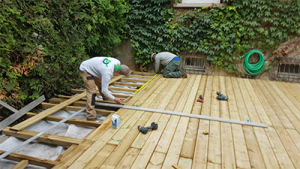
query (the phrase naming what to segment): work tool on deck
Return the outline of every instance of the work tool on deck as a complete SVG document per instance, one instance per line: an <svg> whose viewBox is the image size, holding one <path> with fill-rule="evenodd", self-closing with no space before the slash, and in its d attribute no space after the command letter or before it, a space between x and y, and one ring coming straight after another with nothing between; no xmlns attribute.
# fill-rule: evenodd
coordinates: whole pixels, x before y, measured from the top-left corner
<svg viewBox="0 0 300 169"><path fill-rule="evenodd" d="M217 99L220 100L224 100L228 101L228 95L227 97L224 95L220 93L222 92L217 91L217 96L218 94Z"/></svg>
<svg viewBox="0 0 300 169"><path fill-rule="evenodd" d="M204 101L202 96L201 94L197 100L199 102L203 103Z"/></svg>
<svg viewBox="0 0 300 169"><path fill-rule="evenodd" d="M150 129L155 130L158 128L158 124L154 122L152 122L150 127L146 127L138 126L139 131L144 134L146 134Z"/></svg>

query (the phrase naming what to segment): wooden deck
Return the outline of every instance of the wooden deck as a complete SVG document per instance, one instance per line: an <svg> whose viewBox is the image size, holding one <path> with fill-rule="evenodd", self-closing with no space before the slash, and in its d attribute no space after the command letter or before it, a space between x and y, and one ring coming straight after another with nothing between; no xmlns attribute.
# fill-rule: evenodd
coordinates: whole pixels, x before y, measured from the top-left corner
<svg viewBox="0 0 300 169"><path fill-rule="evenodd" d="M58 160L54 168L60 169L65 168L77 169L82 168L99 168L103 169L120 168L145 169L143 168L171 169L173 164L177 164L184 169L192 168L197 169L206 168L210 169L227 168L255 168L259 169L268 168L272 169L279 168L289 169L300 168L300 84L292 83L244 79L232 77L196 75L188 75L188 79L167 79L159 75L129 101L125 105L166 110L246 121L267 124L268 128L253 127L185 117L125 109L120 109L115 113L120 115L121 124L118 129L111 129L111 114L103 121L102 125L89 134L80 144L71 146ZM158 122L158 130L153 131L143 134L138 131L137 126L149 126L153 122ZM217 90L229 96L229 101L217 101L216 96ZM204 103L196 102L200 94L204 97ZM202 131L206 131L210 134L205 136Z"/></svg>

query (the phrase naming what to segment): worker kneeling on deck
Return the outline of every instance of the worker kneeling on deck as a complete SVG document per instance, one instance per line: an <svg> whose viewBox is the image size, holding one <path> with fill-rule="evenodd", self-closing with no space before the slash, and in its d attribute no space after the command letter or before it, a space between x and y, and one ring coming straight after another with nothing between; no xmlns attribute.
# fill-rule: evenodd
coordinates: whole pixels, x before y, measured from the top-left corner
<svg viewBox="0 0 300 169"><path fill-rule="evenodd" d="M130 70L126 65L121 65L119 60L109 57L94 57L81 63L80 68L79 66L80 74L86 87L87 99L86 109L87 113L87 120L92 121L100 121L96 117L96 112L94 108L95 106L95 98L97 93L96 86L98 87L100 93L104 100L112 100L119 104L123 104L123 100L121 98L117 98L112 95L108 89L109 83L114 73L122 75L129 76Z"/></svg>
<svg viewBox="0 0 300 169"><path fill-rule="evenodd" d="M164 65L162 66L166 66L161 72L163 73L163 77L168 78L181 78L179 77L187 78L187 75L184 69L179 69L180 62L180 58L174 54L173 54L169 52L161 52L159 53L153 53L151 56L151 60L154 60L155 62L155 72L158 73L160 64Z"/></svg>

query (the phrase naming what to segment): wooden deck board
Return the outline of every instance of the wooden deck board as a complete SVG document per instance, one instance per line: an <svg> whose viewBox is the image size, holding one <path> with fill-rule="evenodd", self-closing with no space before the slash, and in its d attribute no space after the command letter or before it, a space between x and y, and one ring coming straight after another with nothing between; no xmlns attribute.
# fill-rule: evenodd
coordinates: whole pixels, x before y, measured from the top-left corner
<svg viewBox="0 0 300 169"><path fill-rule="evenodd" d="M171 169L174 164L186 169L211 168L300 168L300 88L298 84L282 82L276 82L261 80L252 80L233 77L189 75L187 79L166 79L158 75L150 86L141 91L129 101L127 105L161 109L237 120L254 122L267 124L268 128L253 127L185 117L140 111L120 109L115 113L120 115L121 123L119 129L112 129L109 118L90 135L77 146L73 146L72 152L65 155L54 168L108 168L157 169L166 168ZM149 126L153 121L157 122L159 127L157 131L151 131L144 135L138 132L137 125ZM216 99L216 90L230 97L228 101L220 101ZM205 103L195 102L201 93ZM209 135L204 135L202 131L208 131Z"/></svg>

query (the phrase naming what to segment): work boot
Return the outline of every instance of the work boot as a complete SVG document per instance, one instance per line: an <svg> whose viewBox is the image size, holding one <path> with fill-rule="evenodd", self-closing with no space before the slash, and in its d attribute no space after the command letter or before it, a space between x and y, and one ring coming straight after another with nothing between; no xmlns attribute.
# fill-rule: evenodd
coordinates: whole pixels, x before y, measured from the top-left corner
<svg viewBox="0 0 300 169"><path fill-rule="evenodd" d="M181 77L186 78L187 78L187 75L183 69L180 69Z"/></svg>

